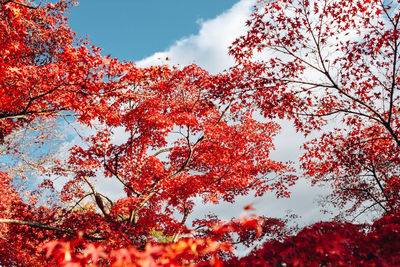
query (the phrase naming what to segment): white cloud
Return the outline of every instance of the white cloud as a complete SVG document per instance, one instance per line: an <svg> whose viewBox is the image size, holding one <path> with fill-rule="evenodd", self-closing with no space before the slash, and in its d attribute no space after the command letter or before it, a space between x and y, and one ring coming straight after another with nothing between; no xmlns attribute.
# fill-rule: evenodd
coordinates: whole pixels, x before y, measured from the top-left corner
<svg viewBox="0 0 400 267"><path fill-rule="evenodd" d="M228 68L234 64L233 58L227 54L228 48L236 38L245 32L245 21L248 19L256 0L242 0L237 3L230 9L213 19L203 21L199 21L201 27L199 33L181 39L164 51L158 52L153 55L136 63L139 66L146 66L162 64L178 65L186 65L194 63L205 69L211 73L216 73ZM169 58L168 62L164 59Z"/></svg>

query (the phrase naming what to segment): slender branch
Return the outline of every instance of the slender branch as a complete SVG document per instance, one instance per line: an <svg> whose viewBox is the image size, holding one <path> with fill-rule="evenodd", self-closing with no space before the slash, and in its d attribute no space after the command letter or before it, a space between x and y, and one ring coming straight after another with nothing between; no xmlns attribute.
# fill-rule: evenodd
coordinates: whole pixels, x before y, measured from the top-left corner
<svg viewBox="0 0 400 267"><path fill-rule="evenodd" d="M373 176L379 187L386 200L389 205L390 205L390 202L388 197L379 179L377 175L375 166L373 165L372 164L372 169L367 169L370 170L373 175Z"/></svg>
<svg viewBox="0 0 400 267"><path fill-rule="evenodd" d="M396 69L397 63L398 49L398 45L396 40L395 39L394 50L394 56L393 54L394 60L393 59L392 77L390 93L389 111L387 123L390 125L391 123L392 116L393 112L394 98L394 91L397 83L396 80Z"/></svg>
<svg viewBox="0 0 400 267"><path fill-rule="evenodd" d="M123 180L118 173L115 173L104 161L104 167L118 179L122 184L136 195L139 196L141 195L141 193L133 188L125 182Z"/></svg>
<svg viewBox="0 0 400 267"><path fill-rule="evenodd" d="M356 146L358 147L359 145L367 143L374 141L383 140L392 140L392 138L386 137L382 137L380 138L372 138L361 141L358 142L350 145L345 148L347 149L352 148ZM368 176L372 176L370 175L365 175Z"/></svg>
<svg viewBox="0 0 400 267"><path fill-rule="evenodd" d="M324 74L324 71L320 69L304 59L299 56L298 56L291 51L285 46L282 44L279 48L273 47L270 48L276 51L284 54L289 55L293 57L303 63L320 73Z"/></svg>
<svg viewBox="0 0 400 267"><path fill-rule="evenodd" d="M35 228L40 228L40 229L56 231L76 235L77 231L70 229L66 229L49 225L44 224L34 221L25 221L21 220L9 219L0 218L0 223L12 224L29 226ZM82 236L85 238L93 241L98 240L103 240L104 238L99 237L95 237L85 234Z"/></svg>
<svg viewBox="0 0 400 267"><path fill-rule="evenodd" d="M93 194L94 193L89 193L87 194L78 200L64 215L63 213L63 217L65 217L67 215L77 207L81 201L87 197Z"/></svg>
<svg viewBox="0 0 400 267"><path fill-rule="evenodd" d="M356 191L363 192L365 193L375 201L385 212L388 212L387 208L374 196L372 194L368 189L349 188L345 189L346 190L351 190Z"/></svg>
<svg viewBox="0 0 400 267"><path fill-rule="evenodd" d="M387 18L392 24L395 27L395 29L398 21L398 19L395 23L390 16L390 14L386 11L390 8L385 7L384 3L382 2L384 1L379 1L382 7L384 13L387 17Z"/></svg>
<svg viewBox="0 0 400 267"><path fill-rule="evenodd" d="M32 97L31 96L23 111L22 112L22 113L26 113L33 102L38 99L43 97L52 93L58 89L62 86L62 84L57 86L56 86L50 90L47 91Z"/></svg>
<svg viewBox="0 0 400 267"><path fill-rule="evenodd" d="M351 221L352 222L354 222L357 217L358 217L371 208L378 204L379 203L374 202L373 204L365 208L354 217L353 218Z"/></svg>
<svg viewBox="0 0 400 267"><path fill-rule="evenodd" d="M7 0L5 1L0 3L0 4L4 4L4 5L11 2L12 3L31 9L36 9L41 5L35 6L33 6L23 3L13 0Z"/></svg>
<svg viewBox="0 0 400 267"><path fill-rule="evenodd" d="M154 154L152 155L155 157L162 153L167 152L172 150L172 148L164 148L166 149L162 149L158 151Z"/></svg>
<svg viewBox="0 0 400 267"><path fill-rule="evenodd" d="M98 194L93 185L89 180L87 176L83 176L83 177L85 181L89 186L91 189L95 199L95 201L97 205L104 215L104 216L108 217L108 214L105 209L104 204L102 200L102 198L100 194Z"/></svg>
<svg viewBox="0 0 400 267"><path fill-rule="evenodd" d="M52 109L36 110L23 112L13 113L6 113L0 114L0 119L14 119L25 118L29 115L41 114L55 112L66 110L66 109L61 108L59 109Z"/></svg>
<svg viewBox="0 0 400 267"><path fill-rule="evenodd" d="M139 210L143 208L154 194L158 191L156 190L152 191L141 201L141 203L133 210L129 219L130 223L132 223L132 222L136 224L139 218L139 213L138 215Z"/></svg>
<svg viewBox="0 0 400 267"><path fill-rule="evenodd" d="M180 233L181 233L183 226L185 223L189 214L190 211L185 205L184 209L184 213L183 213L184 215L181 221L181 227L179 229L173 236L172 242L174 242L178 241Z"/></svg>
<svg viewBox="0 0 400 267"><path fill-rule="evenodd" d="M306 85L310 85L314 87L313 88L321 87L328 88L333 88L335 87L331 84L316 83L312 82L303 81L299 80L283 79L282 81L286 82L287 83L297 83Z"/></svg>
<svg viewBox="0 0 400 267"><path fill-rule="evenodd" d="M73 230L69 229L65 229L57 227L44 224L34 221L26 221L10 219L6 219L0 218L0 223L4 223L21 225L25 225L33 227L38 228L57 231L72 234L74 234L77 233Z"/></svg>

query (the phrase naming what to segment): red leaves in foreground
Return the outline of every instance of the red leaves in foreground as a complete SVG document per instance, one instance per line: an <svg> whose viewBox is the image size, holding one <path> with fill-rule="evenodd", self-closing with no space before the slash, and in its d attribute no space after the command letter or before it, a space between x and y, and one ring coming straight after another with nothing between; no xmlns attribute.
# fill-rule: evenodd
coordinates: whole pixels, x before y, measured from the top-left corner
<svg viewBox="0 0 400 267"><path fill-rule="evenodd" d="M217 252L230 251L230 245L226 244L220 244L210 239L187 239L183 238L175 243L167 244L152 245L148 244L142 251L135 248L126 248L118 249L107 252L103 247L90 244L78 239L71 242L53 241L45 246L47 252L46 256L51 263L58 266L74 266L78 267L85 266L111 266L115 267L130 266L180 266L193 264L197 262L201 265L209 265L220 266L221 262L218 257ZM202 259L204 262L200 263Z"/></svg>
<svg viewBox="0 0 400 267"><path fill-rule="evenodd" d="M374 225L356 225L348 223L338 222L321 222L305 228L296 235L287 237L282 241L268 241L262 245L260 249L253 251L250 255L243 258L229 261L224 265L229 266L389 266L398 266L400 263L400 214L386 215L372 224Z"/></svg>
<svg viewBox="0 0 400 267"><path fill-rule="evenodd" d="M256 249L247 256L240 259L236 258L227 260L221 257L225 252L229 255L232 251L230 243L217 243L211 238L183 238L175 243L152 245L148 244L142 249L126 248L109 251L98 245L93 245L80 238L69 242L53 241L45 246L47 252L46 256L50 262L62 266L161 266L185 266L189 265L208 266L342 266L397 266L400 262L400 214L387 215L370 225L358 225L340 222L320 222L301 230L298 234L265 242L260 249ZM213 226L214 237L225 233L240 232L240 227L251 228L258 233L259 223L253 224L254 220L244 218L239 221Z"/></svg>
<svg viewBox="0 0 400 267"><path fill-rule="evenodd" d="M77 239L70 241L52 241L48 243L43 247L46 252L46 257L49 262L58 266L74 266L78 267L85 266L188 266L222 266L224 257L233 256L232 240L225 240L219 235L230 234L235 232L242 236L246 234L250 236L254 234L258 237L265 233L265 229L266 225L273 226L278 223L275 221L268 221L261 218L250 217L219 224L211 225L211 228L204 238L182 238L175 242L160 244L147 244L142 249L134 248L108 249L99 243L99 244L88 243L80 234Z"/></svg>

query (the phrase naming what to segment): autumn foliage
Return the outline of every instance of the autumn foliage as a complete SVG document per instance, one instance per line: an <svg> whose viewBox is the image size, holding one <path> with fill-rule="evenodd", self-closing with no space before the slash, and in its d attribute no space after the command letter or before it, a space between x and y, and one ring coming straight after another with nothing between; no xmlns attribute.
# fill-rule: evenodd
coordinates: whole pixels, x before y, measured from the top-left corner
<svg viewBox="0 0 400 267"><path fill-rule="evenodd" d="M101 50L84 39L76 37L69 27L66 12L76 2L63 0L56 3L37 6L29 2L2 0L0 5L0 140L3 166L0 170L0 264L6 266L109 266L179 266L183 265L218 266L348 266L353 265L392 266L400 263L399 253L400 127L398 83L399 8L397 2L324 0L306 1L275 0L258 2L247 24L249 31L233 43L229 51L238 64L221 74L213 75L195 65L182 67L158 66L143 68L101 54ZM234 202L238 195L260 196L271 190L278 197L290 197L289 187L299 179L309 178L315 184L330 184L333 192L326 202L341 211L335 221L318 223L295 232L285 226L286 220L251 215L225 222L216 216L197 218L191 227L188 222L197 199L205 203ZM32 143L44 152L51 143L45 126L62 122L77 133L70 148L44 163L30 164L17 144L27 137L14 134L22 130L41 141ZM300 135L315 136L304 144L300 171L288 162L273 161L269 156L274 147L273 139L280 131L276 118L292 121ZM234 258L235 244L250 246L261 242L265 244L242 259ZM16 154L24 164L36 169L35 175L24 173L22 167L10 172ZM377 219L371 224L354 224L344 220L357 218L372 213ZM100 186L105 182L118 185L111 196ZM20 186L29 180L29 186Z"/></svg>

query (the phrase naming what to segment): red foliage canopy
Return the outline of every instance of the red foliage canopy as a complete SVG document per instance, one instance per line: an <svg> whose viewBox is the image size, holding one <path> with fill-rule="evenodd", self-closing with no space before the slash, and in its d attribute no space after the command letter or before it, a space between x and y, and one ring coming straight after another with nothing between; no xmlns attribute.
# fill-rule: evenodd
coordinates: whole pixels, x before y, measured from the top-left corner
<svg viewBox="0 0 400 267"><path fill-rule="evenodd" d="M377 1L278 0L260 1L248 23L249 31L233 43L230 52L238 62L237 66L222 74L212 75L194 65L181 68L162 66L143 68L100 55L100 49L76 37L69 27L64 13L75 1L62 0L56 4L34 7L25 2L0 1L0 143L5 154L12 154L10 134L25 127L42 134L34 122L71 116L88 130L63 159L42 167L48 174L62 176L68 180L53 203L42 204L47 192L57 193L52 180L43 178L38 190L27 192L17 186L10 174L0 171L0 191L3 197L0 206L0 264L10 266L42 266L44 261L54 265L74 266L103 265L121 266L164 265L222 265L222 261L232 256L232 245L239 241L248 245L267 236L280 238L265 243L263 248L241 260L233 259L229 264L261 265L286 264L297 266L322 264L347 266L351 264L388 265L398 264L399 198L400 121L399 67L399 4ZM205 202L234 201L236 196L252 193L259 197L271 189L279 197L289 197L288 187L297 179L289 165L269 159L269 154L273 146L272 140L280 128L272 119L285 118L293 121L298 131L307 135L332 123L320 136L304 145L305 152L301 159L303 172L315 183L332 185L334 191L329 201L341 208L351 203L348 213L355 217L379 206L383 217L370 226L338 222L317 223L288 238L283 220L254 217L222 222L216 217L197 221L195 230L186 225L197 197ZM123 188L114 199L103 192L99 184L111 180ZM255 119L255 111L266 117L262 120Z"/></svg>

